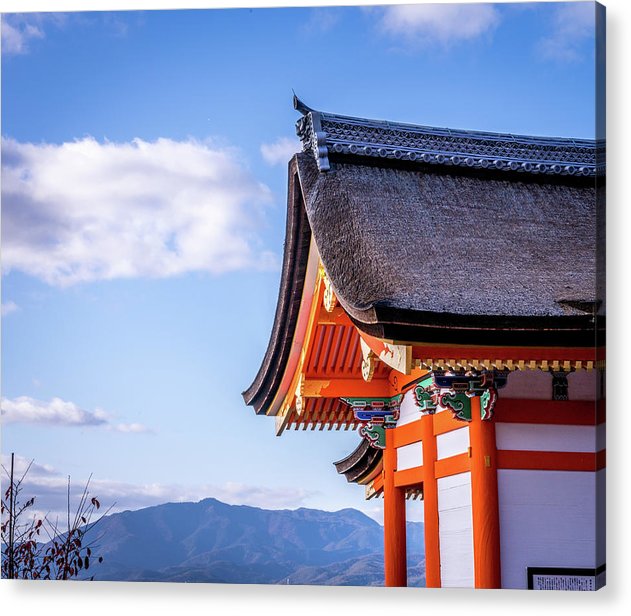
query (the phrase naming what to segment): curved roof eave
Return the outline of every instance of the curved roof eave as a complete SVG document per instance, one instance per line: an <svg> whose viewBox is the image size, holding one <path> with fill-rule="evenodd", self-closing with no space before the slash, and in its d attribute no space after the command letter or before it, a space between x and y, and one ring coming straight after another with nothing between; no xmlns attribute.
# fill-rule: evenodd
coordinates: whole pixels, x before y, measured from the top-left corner
<svg viewBox="0 0 631 616"><path fill-rule="evenodd" d="M290 353L302 297L311 241L311 231L305 209L297 170L296 155L288 164L288 201L283 261L278 298L274 320L267 349L257 375L251 385L242 394L246 404L253 407L257 414L265 413L269 405L273 400L281 382Z"/></svg>

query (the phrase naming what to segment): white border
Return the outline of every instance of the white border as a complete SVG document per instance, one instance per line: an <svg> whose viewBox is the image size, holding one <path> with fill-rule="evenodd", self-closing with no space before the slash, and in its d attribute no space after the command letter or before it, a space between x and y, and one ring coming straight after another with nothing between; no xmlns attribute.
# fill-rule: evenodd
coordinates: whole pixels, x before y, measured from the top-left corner
<svg viewBox="0 0 631 616"><path fill-rule="evenodd" d="M241 613L318 615L403 612L408 613L472 614L533 615L567 613L592 616L596 613L625 614L631 602L631 592L628 577L631 548L629 524L623 514L631 509L628 485L631 452L626 388L629 377L621 371L628 366L630 293L628 284L631 259L630 225L631 205L626 167L630 162L631 87L629 81L629 60L631 56L631 2L627 0L606 0L608 45L608 290L608 327L610 332L608 354L609 371L608 406L609 410L608 471L609 491L607 523L609 532L607 572L608 586L597 593L443 590L248 586L173 584L6 582L0 583L0 610L6 615L31 614L51 616L73 614L88 615L150 614L154 616L193 613L233 615ZM213 3L188 0L181 6L172 1L111 0L94 2L64 0L2 0L2 11L98 10L258 6L308 6L336 4L332 2L275 0L259 5L255 2L220 0ZM389 0L363 1L343 0L343 5L394 4Z"/></svg>

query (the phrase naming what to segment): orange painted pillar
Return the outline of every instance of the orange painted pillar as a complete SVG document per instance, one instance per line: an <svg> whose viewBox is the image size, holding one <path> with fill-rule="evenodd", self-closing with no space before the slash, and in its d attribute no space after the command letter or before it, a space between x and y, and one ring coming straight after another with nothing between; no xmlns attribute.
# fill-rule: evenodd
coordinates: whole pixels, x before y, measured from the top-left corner
<svg viewBox="0 0 631 616"><path fill-rule="evenodd" d="M437 458L437 447L433 424L434 414L425 414L421 419L421 427L423 454L423 491L424 513L425 554L426 576L426 588L441 588L438 505L438 492L434 469L434 464Z"/></svg>
<svg viewBox="0 0 631 616"><path fill-rule="evenodd" d="M386 428L386 446L383 459L384 473L384 549L385 585L390 587L407 586L406 524L405 497L405 490L394 485L394 475L397 465L397 451L394 445L394 431Z"/></svg>
<svg viewBox="0 0 631 616"><path fill-rule="evenodd" d="M481 420L480 396L471 398L472 420L470 424L472 508L473 526L474 560L475 588L501 588L501 573L497 465L497 453L495 435L495 425L493 420Z"/></svg>

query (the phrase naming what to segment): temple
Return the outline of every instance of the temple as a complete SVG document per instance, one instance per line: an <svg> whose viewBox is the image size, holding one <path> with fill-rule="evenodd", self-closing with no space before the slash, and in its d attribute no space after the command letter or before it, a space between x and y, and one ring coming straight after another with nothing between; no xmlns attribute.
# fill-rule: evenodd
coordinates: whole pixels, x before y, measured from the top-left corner
<svg viewBox="0 0 631 616"><path fill-rule="evenodd" d="M427 587L598 589L605 581L604 231L605 144L601 141L514 135L447 129L354 118L313 110L295 97L294 106L301 114L296 127L304 149L289 162L287 225L279 295L271 337L258 374L242 396L257 414L275 417L277 435L288 429L356 429L359 446L334 467L346 480L364 486L367 498L384 498L385 585L406 586L406 497L423 499Z"/></svg>

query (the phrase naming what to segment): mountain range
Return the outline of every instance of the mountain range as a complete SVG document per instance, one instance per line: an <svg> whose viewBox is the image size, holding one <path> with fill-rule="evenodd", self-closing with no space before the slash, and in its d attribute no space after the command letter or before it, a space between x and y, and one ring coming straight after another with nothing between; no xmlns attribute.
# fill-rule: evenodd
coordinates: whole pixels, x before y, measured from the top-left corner
<svg viewBox="0 0 631 616"><path fill-rule="evenodd" d="M171 503L105 516L92 531L95 555L103 557L103 563L92 565L90 572L96 580L343 585L383 586L383 528L373 519L354 509L345 509L334 512L303 508L292 510L268 510L250 506L228 505L211 497L195 503ZM408 523L409 585L424 586L423 525L419 523Z"/></svg>

